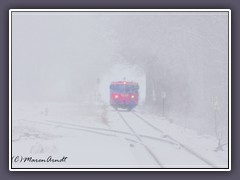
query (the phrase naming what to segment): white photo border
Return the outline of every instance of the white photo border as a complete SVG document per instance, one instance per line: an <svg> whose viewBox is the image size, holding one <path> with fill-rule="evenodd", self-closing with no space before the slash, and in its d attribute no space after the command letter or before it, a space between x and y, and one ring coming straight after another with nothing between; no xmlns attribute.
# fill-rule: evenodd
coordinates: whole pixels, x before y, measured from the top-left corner
<svg viewBox="0 0 240 180"><path fill-rule="evenodd" d="M9 171L231 171L231 10L229 9L10 9L9 12ZM228 12L228 168L12 168L12 12L27 12L25 13L32 12Z"/></svg>

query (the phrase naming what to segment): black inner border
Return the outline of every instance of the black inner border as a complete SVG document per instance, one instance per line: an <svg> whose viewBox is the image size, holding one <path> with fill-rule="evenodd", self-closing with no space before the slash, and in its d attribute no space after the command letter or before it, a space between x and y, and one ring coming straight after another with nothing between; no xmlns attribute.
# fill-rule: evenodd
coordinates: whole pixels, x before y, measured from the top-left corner
<svg viewBox="0 0 240 180"><path fill-rule="evenodd" d="M11 163L11 168L12 170L17 169L25 169L23 170L30 169L34 169L38 170L45 169L50 169L53 171L59 169L93 169L94 172L94 169L116 169L117 172L117 169L135 169L132 171L136 171L136 169L154 169L154 170L158 169L167 170L171 169L176 170L187 169L195 169L196 171L200 169L211 169L212 171L220 169L224 169L228 170L229 168L229 163L230 159L229 154L229 111L229 55L230 51L229 46L229 30L230 26L229 17L229 11L170 11L172 10L168 11L154 10L153 8L153 11L123 11L124 10L118 11L118 9L117 9L106 11L61 11L60 10L54 11L50 11L43 9L46 11L38 11L38 9L35 10L37 11L17 11L17 9L13 9L11 12L11 29L8 30L11 30L11 158L12 156L12 13L15 12L21 13L22 12L27 12L25 13L32 12L40 12L38 13L45 12L77 12L81 13L88 12L94 12L98 13L105 12L127 12L131 13L138 12L144 13L145 12L147 13L150 12L154 13L159 12L200 12L198 13L205 12L227 12L228 14L228 168L13 168L12 165L12 160ZM95 10L99 10L101 9L97 9Z"/></svg>

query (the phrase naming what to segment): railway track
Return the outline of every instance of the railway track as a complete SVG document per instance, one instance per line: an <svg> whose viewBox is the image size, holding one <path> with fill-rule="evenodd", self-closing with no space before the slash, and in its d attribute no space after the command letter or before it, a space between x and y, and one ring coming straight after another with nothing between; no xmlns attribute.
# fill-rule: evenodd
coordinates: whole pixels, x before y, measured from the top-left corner
<svg viewBox="0 0 240 180"><path fill-rule="evenodd" d="M160 168L164 168L163 164L162 163L158 158L152 151L149 147L149 146L146 145L144 141L135 131L132 127L122 115L119 111L118 113L119 115L125 124L134 135L138 141L145 149L150 155Z"/></svg>
<svg viewBox="0 0 240 180"><path fill-rule="evenodd" d="M191 148L179 141L177 139L166 133L158 127L151 123L147 120L135 112L133 110L132 112L128 112L130 113L137 117L137 118L147 126L151 128L153 130L159 133L162 137L167 139L170 140L176 144L178 144L181 149L183 149L191 155L195 157L206 164L212 168L218 168L214 163L210 161L198 153L196 152ZM133 129L131 125L127 122L126 117L124 120L125 125L127 123L129 128ZM123 117L120 113L119 115L122 117ZM135 134L137 133L134 130Z"/></svg>
<svg viewBox="0 0 240 180"><path fill-rule="evenodd" d="M22 119L22 120L36 123L54 126L73 130L86 132L93 133L106 136L119 137L119 136L123 137L126 141L140 144L152 158L157 165L161 168L166 168L164 161L160 160L159 156L151 148L148 144L148 140L154 141L160 143L166 143L175 147L179 147L185 151L190 155L193 156L206 164L212 168L218 168L215 164L204 157L200 154L194 151L193 149L182 143L175 138L166 133L158 127L151 123L136 112L132 111L133 112L125 112L125 113L117 111L118 116L120 117L123 123L124 123L128 130L119 130L118 128L114 129L113 128L109 129L107 128L95 127L87 126L76 123L72 123L59 121L49 120L41 121L37 121ZM151 128L151 132L155 131L159 135L154 134L144 133L136 128L140 120L146 127ZM130 115L130 114L134 116L138 119L138 123L132 124L131 118L126 118L125 115Z"/></svg>
<svg viewBox="0 0 240 180"><path fill-rule="evenodd" d="M126 131L122 131L114 129L110 129L95 127L87 126L76 123L68 123L60 121L48 120L41 121L37 121L25 119L19 119L22 121L26 121L31 123L35 123L43 125L48 125L60 128L86 132L93 133L106 136L115 136L116 138L116 134L123 136L125 139L130 141L137 142L129 138L136 136L135 135L131 133ZM149 139L165 143L173 145L177 145L177 144L171 141L167 140L163 138L156 137L143 134L139 134L140 137L142 138ZM11 141L15 142L21 139L14 139Z"/></svg>

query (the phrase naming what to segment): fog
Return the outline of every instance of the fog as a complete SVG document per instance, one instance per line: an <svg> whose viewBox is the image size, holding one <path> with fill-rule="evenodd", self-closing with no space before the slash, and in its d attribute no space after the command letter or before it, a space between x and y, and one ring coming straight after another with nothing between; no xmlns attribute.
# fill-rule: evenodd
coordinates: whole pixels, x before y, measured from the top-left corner
<svg viewBox="0 0 240 180"><path fill-rule="evenodd" d="M116 48L111 41L111 38L107 38L103 35L105 28L99 28L100 23L97 16L74 16L62 15L58 16L54 15L16 15L13 15L13 99L17 99L35 101L49 100L62 101L73 101L75 100L80 101L87 96L92 96L93 91L95 91L94 86L98 77L105 71L111 67L112 60L115 60Z"/></svg>
<svg viewBox="0 0 240 180"><path fill-rule="evenodd" d="M124 80L138 82L140 87L140 99L139 106L146 108L158 115L168 117L175 123L187 128L194 129L200 133L220 136L227 143L228 131L228 27L228 12L91 12L13 12L12 21L12 98L13 102L74 102L80 104L86 102L103 103L109 107L109 87L111 82ZM163 115L163 105L166 110Z"/></svg>

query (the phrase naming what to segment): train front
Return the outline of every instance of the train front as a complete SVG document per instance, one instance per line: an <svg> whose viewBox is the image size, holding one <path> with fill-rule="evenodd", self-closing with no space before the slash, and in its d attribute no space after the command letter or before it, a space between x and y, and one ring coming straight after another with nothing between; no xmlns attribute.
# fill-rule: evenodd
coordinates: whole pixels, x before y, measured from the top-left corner
<svg viewBox="0 0 240 180"><path fill-rule="evenodd" d="M138 91L139 87L138 83L133 82L119 81L117 82L112 82L110 86L110 102L111 106L115 108L116 110L119 108L130 110L137 106L139 97L139 95Z"/></svg>

